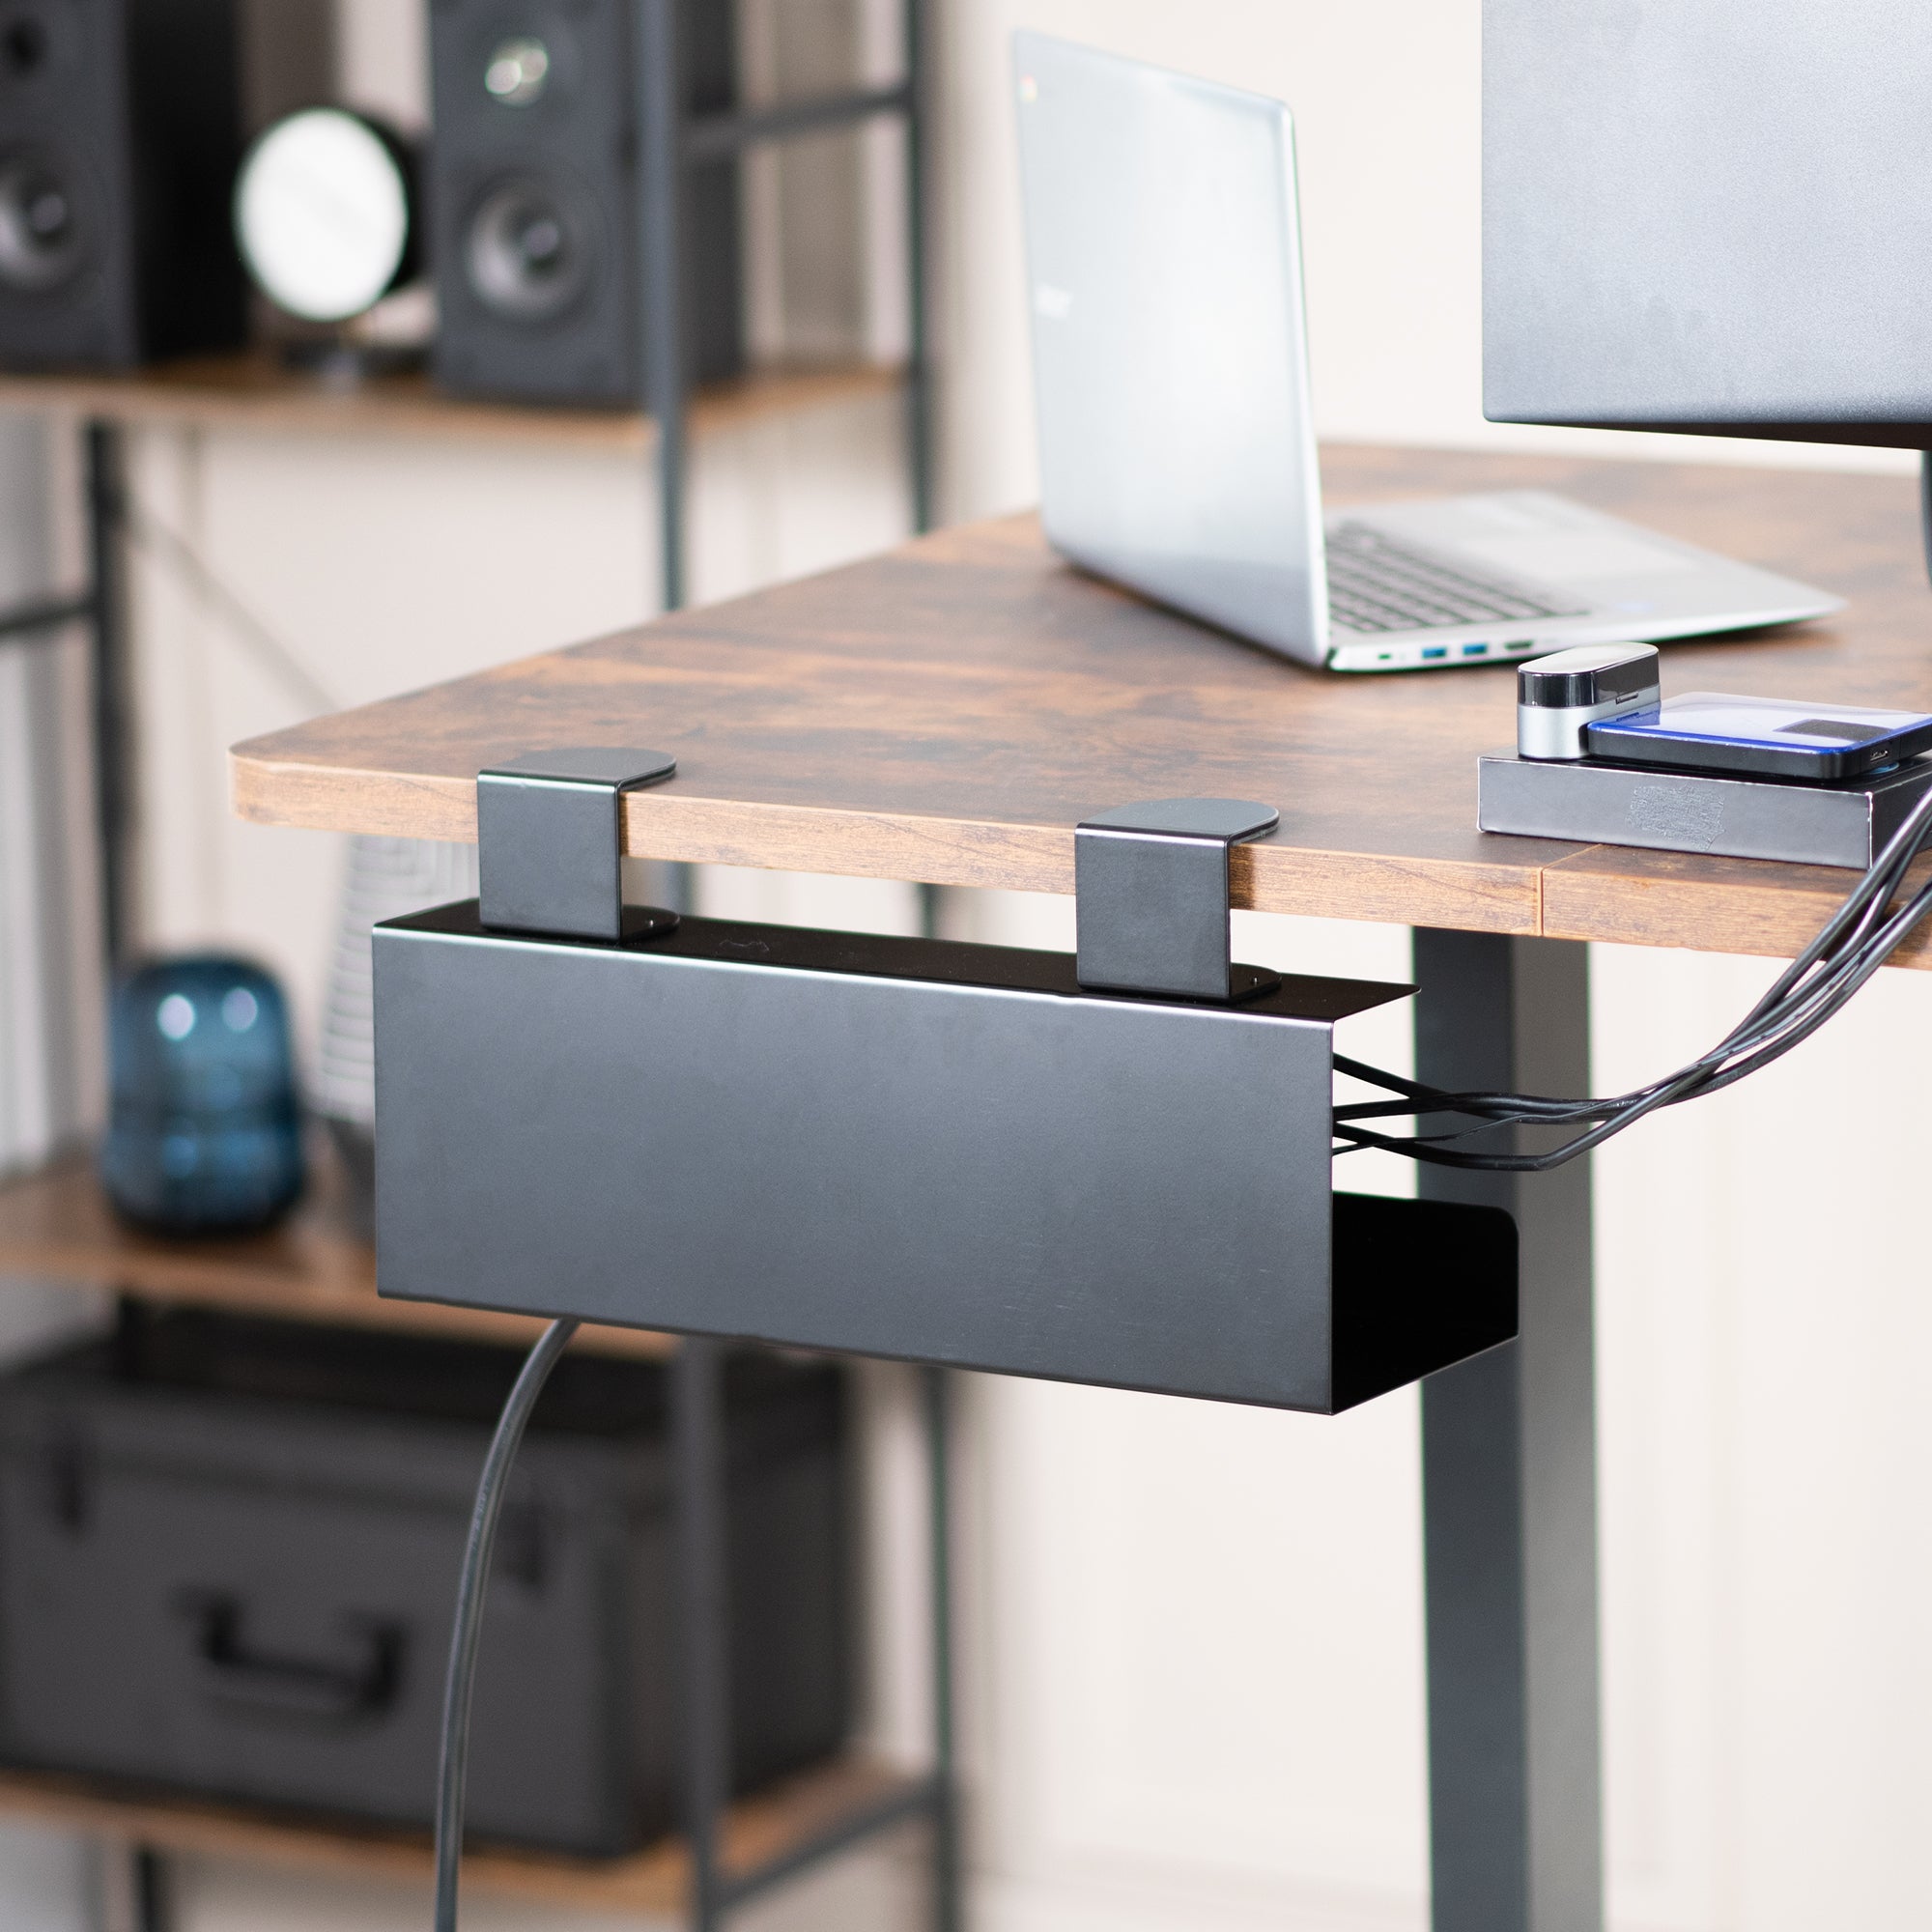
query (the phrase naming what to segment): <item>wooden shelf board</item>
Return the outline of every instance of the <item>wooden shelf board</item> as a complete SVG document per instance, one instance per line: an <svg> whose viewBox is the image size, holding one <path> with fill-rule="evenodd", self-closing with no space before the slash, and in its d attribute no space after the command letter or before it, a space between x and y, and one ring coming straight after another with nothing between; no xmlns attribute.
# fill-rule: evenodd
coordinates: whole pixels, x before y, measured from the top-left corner
<svg viewBox="0 0 1932 1932"><path fill-rule="evenodd" d="M277 1318L327 1321L527 1347L546 1324L538 1318L377 1297L374 1252L347 1227L335 1164L325 1154L317 1158L310 1194L288 1220L270 1233L229 1239L169 1240L135 1233L114 1218L86 1155L71 1155L0 1185L0 1274L33 1277L173 1302ZM643 1330L586 1323L574 1346L606 1353L657 1359L675 1348L674 1338Z"/></svg>
<svg viewBox="0 0 1932 1932"><path fill-rule="evenodd" d="M501 403L444 395L422 375L379 377L351 388L336 388L263 355L245 354L177 361L132 372L0 376L0 407L59 409L130 425L242 430L270 433L433 436L640 452L655 440L652 420L636 411ZM696 391L688 421L694 439L758 420L810 412L894 391L903 384L902 371L891 366L859 364L841 367L764 370Z"/></svg>
<svg viewBox="0 0 1932 1932"><path fill-rule="evenodd" d="M286 1812L143 1794L62 1775L0 1771L0 1811L145 1843L162 1851L218 1856L288 1866L428 1884L433 1876L433 1850L427 1834L333 1820L322 1822ZM668 1838L626 1858L599 1861L486 1846L467 1852L464 1866L465 1889L580 1906L661 1914L676 1913L686 1901L689 1861L682 1839ZM915 1788L920 1778L856 1755L812 1769L731 1805L722 1833L725 1871L735 1876L783 1855L838 1821Z"/></svg>

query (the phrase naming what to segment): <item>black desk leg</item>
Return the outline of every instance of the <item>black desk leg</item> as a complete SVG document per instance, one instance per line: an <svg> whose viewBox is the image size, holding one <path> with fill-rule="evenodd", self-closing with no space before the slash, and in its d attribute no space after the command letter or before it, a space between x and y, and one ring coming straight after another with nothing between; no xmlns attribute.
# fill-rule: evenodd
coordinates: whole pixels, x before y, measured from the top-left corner
<svg viewBox="0 0 1932 1932"><path fill-rule="evenodd" d="M681 1343L672 1360L671 1384L678 1603L683 1687L681 1753L684 1819L691 1859L691 1924L695 1932L717 1932L727 1904L720 1858L720 1828L730 1781L729 1652L723 1421L723 1348L716 1340L690 1336Z"/></svg>
<svg viewBox="0 0 1932 1932"><path fill-rule="evenodd" d="M1501 1205L1519 1217L1522 1263L1520 1340L1426 1379L1422 1393L1433 1906L1434 1932L1602 1932L1602 1878L1590 1182L1587 1158L1543 1176L1487 1176L1420 1168L1424 1197ZM1417 1076L1443 1088L1588 1093L1586 949L1574 943L1417 930Z"/></svg>
<svg viewBox="0 0 1932 1932"><path fill-rule="evenodd" d="M129 947L129 835L132 786L128 718L129 677L123 541L126 516L124 453L119 429L105 421L89 421L84 431L85 483L92 628L92 743L97 828L99 856L103 948L110 974L124 962Z"/></svg>
<svg viewBox="0 0 1932 1932"><path fill-rule="evenodd" d="M946 1371L927 1366L922 1372L927 1453L932 1686L934 1743L932 1911L933 1932L962 1932L962 1855L955 1754L951 1480L950 1465L950 1407Z"/></svg>
<svg viewBox="0 0 1932 1932"><path fill-rule="evenodd" d="M173 1911L168 1867L163 1854L148 1844L137 1844L130 1848L132 1911L135 1932L173 1932Z"/></svg>

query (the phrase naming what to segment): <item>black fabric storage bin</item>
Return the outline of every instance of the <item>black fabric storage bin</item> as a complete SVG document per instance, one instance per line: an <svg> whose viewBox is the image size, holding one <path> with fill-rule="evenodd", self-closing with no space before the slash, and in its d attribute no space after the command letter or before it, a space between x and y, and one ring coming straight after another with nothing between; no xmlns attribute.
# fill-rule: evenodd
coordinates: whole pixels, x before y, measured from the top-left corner
<svg viewBox="0 0 1932 1932"><path fill-rule="evenodd" d="M197 1313L133 1312L114 1338L55 1354L0 1377L0 1753L14 1763L412 1825L430 1823L445 1650L467 1518L491 1428L522 1356L514 1350ZM535 1411L506 1498L480 1647L468 1799L472 1836L596 1855L632 1850L672 1824L678 1694L664 1368L575 1353L560 1362ZM735 1783L743 1789L838 1747L851 1705L843 1376L836 1366L744 1354L725 1374Z"/></svg>

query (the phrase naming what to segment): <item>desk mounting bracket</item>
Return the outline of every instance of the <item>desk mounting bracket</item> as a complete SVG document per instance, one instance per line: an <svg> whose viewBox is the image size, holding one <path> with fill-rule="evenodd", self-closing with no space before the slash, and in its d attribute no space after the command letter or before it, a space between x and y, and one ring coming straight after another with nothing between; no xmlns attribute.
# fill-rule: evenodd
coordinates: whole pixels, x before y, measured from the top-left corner
<svg viewBox="0 0 1932 1932"><path fill-rule="evenodd" d="M1231 962L1230 848L1271 831L1280 822L1277 809L1251 801L1211 798L1174 798L1117 808L1080 823L1076 830L1077 978L1083 988L1222 1002L1246 998L1279 984L1279 975Z"/></svg>
<svg viewBox="0 0 1932 1932"><path fill-rule="evenodd" d="M676 914L622 903L622 793L673 776L677 761L666 753L629 748L569 748L525 754L477 773L477 808L481 923L496 929L616 942L672 928Z"/></svg>

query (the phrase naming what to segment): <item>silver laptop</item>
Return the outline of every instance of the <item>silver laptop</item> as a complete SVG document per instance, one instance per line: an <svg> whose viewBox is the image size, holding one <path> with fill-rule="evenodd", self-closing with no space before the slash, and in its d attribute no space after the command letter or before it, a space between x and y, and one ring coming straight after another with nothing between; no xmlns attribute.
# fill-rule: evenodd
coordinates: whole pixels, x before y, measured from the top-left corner
<svg viewBox="0 0 1932 1932"><path fill-rule="evenodd" d="M1815 617L1840 608L1843 600L1538 491L1515 491L1378 506L1323 521L1310 407L1292 119L1282 102L1023 31L1014 45L1044 524L1052 545L1078 564L1301 662L1350 671L1395 670L1508 659L1579 642L1662 639Z"/></svg>

